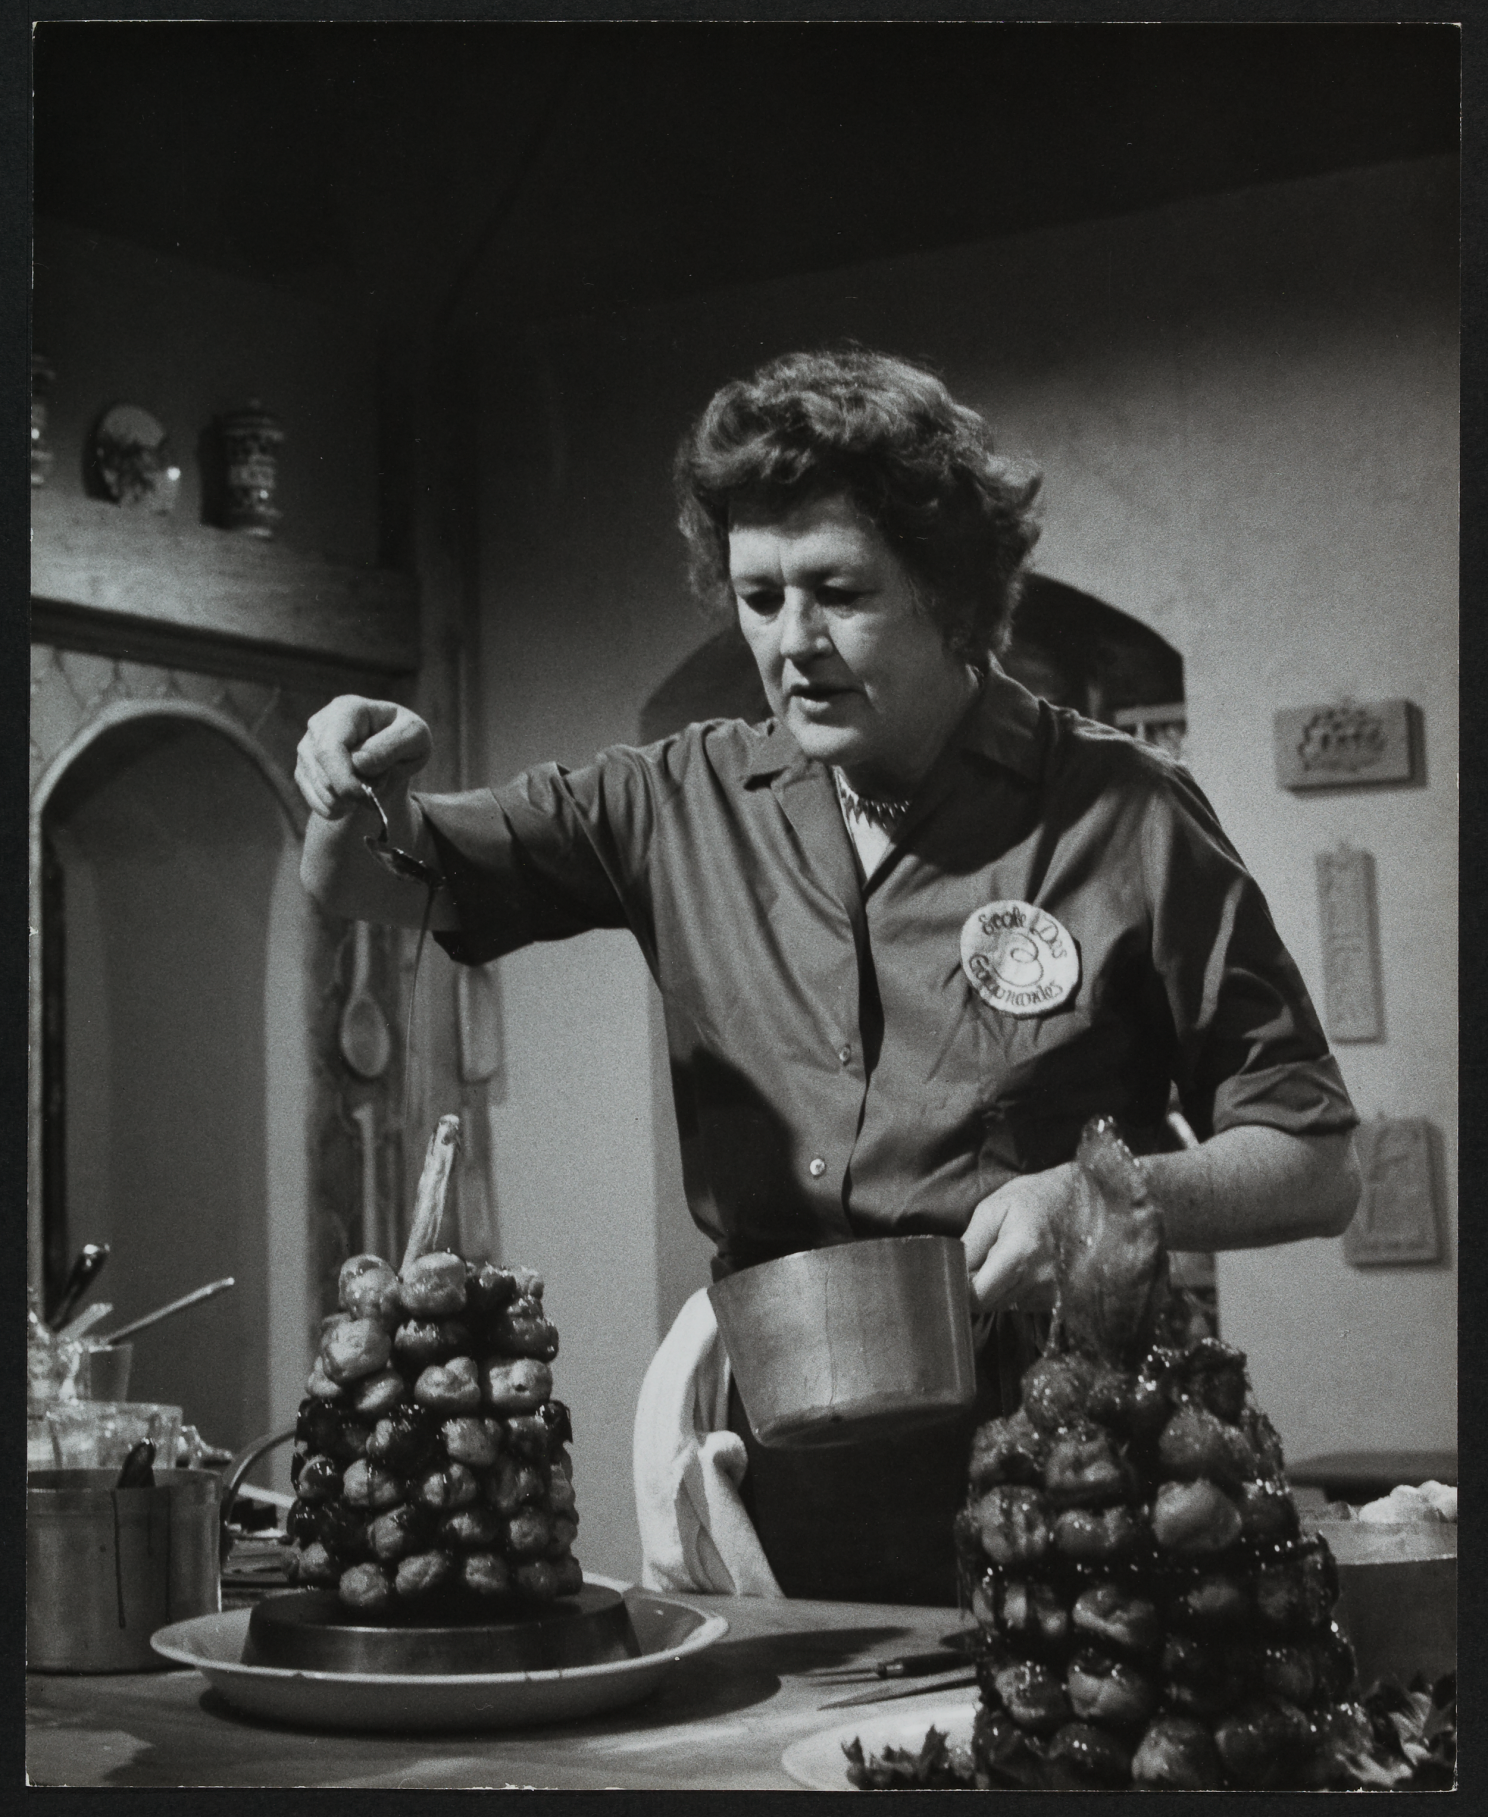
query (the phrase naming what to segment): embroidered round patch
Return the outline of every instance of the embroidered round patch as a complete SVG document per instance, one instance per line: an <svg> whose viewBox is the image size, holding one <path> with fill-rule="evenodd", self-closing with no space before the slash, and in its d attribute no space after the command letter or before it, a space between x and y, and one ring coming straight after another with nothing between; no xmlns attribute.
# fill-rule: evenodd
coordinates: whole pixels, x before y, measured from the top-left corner
<svg viewBox="0 0 1488 1817"><path fill-rule="evenodd" d="M962 927L960 944L962 968L972 986L990 1007L1021 1017L1041 1015L1069 999L1078 984L1080 965L1078 947L1067 929L1046 911L1022 901L994 901L972 912Z"/></svg>

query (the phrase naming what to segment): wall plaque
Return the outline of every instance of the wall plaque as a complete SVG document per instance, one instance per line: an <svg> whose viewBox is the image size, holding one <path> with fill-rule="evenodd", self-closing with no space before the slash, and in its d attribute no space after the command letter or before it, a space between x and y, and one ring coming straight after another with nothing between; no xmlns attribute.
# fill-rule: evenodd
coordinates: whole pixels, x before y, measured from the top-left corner
<svg viewBox="0 0 1488 1817"><path fill-rule="evenodd" d="M1342 844L1334 851L1316 857L1327 1030L1332 1039L1342 1042L1380 1041L1385 1037L1373 860L1369 853Z"/></svg>
<svg viewBox="0 0 1488 1817"><path fill-rule="evenodd" d="M1345 1260L1356 1266L1435 1262L1440 1259L1441 1243L1434 1196L1430 1126L1425 1119L1378 1119L1364 1123L1355 1134L1363 1181L1360 1204L1343 1238Z"/></svg>
<svg viewBox="0 0 1488 1817"><path fill-rule="evenodd" d="M1274 722L1276 768L1279 785L1292 790L1370 786L1422 781L1422 720L1418 709L1406 699L1393 699L1379 702L1320 705L1277 711Z"/></svg>

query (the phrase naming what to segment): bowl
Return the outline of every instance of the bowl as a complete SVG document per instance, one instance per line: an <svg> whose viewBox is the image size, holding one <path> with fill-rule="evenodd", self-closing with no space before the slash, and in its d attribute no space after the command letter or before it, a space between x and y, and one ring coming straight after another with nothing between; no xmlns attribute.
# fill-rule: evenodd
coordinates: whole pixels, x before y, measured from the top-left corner
<svg viewBox="0 0 1488 1817"><path fill-rule="evenodd" d="M157 1403L95 1400L90 1399L56 1405L47 1411L46 1418L50 1432L56 1466L63 1469L118 1469L136 1443L148 1439L153 1442L155 1464L168 1468L174 1465L182 1423L182 1408Z"/></svg>
<svg viewBox="0 0 1488 1817"><path fill-rule="evenodd" d="M1408 1684L1419 1673L1431 1681L1455 1669L1457 1649L1457 1526L1449 1523L1382 1524L1353 1521L1319 1520L1315 1527L1333 1553L1339 1576L1339 1599L1333 1613L1355 1649L1360 1687L1367 1689L1378 1677L1393 1676Z"/></svg>
<svg viewBox="0 0 1488 1817"><path fill-rule="evenodd" d="M724 1344L752 1429L762 1446L803 1448L856 1442L954 1418L973 1406L976 1377L964 1246L944 1235L865 1240L791 1255L727 1276L708 1289Z"/></svg>

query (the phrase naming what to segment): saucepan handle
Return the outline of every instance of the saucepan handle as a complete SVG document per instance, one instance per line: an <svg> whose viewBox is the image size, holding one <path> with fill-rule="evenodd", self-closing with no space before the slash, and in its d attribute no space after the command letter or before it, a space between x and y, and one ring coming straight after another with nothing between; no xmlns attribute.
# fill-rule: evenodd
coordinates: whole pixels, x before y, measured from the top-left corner
<svg viewBox="0 0 1488 1817"><path fill-rule="evenodd" d="M259 1437L234 1457L225 1474L221 1499L222 1543L224 1558L230 1543L227 1529L230 1516L239 1490L248 1472L263 1454L295 1439L295 1428Z"/></svg>

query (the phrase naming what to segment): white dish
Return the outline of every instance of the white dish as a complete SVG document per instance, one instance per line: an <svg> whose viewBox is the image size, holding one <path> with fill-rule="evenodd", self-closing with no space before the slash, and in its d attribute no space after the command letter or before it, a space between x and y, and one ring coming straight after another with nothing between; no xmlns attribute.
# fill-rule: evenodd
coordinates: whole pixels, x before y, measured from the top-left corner
<svg viewBox="0 0 1488 1817"><path fill-rule="evenodd" d="M964 1695L953 1700L905 1698L903 1707L875 1712L870 1708L862 1716L802 1738L783 1751L782 1766L799 1785L815 1791L852 1791L843 1748L857 1737L866 1755L880 1753L889 1746L917 1752L932 1725L946 1735L950 1746L968 1746L976 1707L976 1697Z"/></svg>
<svg viewBox="0 0 1488 1817"><path fill-rule="evenodd" d="M242 1664L251 1609L199 1616L161 1629L151 1639L155 1651L173 1662L199 1670L228 1702L249 1714L298 1727L394 1731L495 1729L574 1721L648 1697L676 1662L717 1642L729 1629L724 1617L704 1614L676 1599L586 1574L586 1582L622 1591L643 1653L635 1659L528 1673L436 1675L331 1673Z"/></svg>

